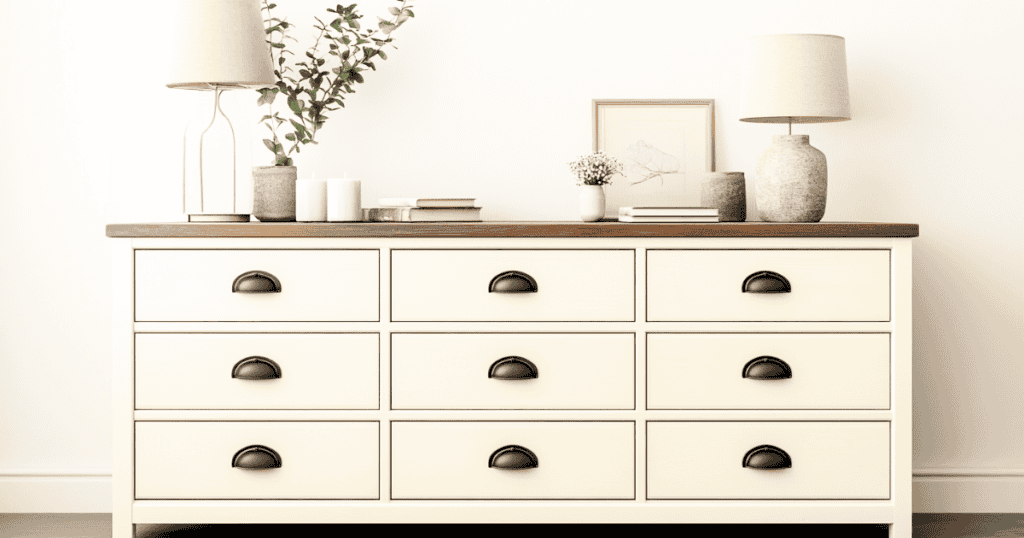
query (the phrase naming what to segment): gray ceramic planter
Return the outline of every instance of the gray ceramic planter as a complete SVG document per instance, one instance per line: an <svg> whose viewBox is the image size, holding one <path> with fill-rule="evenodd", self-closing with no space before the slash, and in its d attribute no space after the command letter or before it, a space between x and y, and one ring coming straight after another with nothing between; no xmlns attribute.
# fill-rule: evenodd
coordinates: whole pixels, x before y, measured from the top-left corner
<svg viewBox="0 0 1024 538"><path fill-rule="evenodd" d="M253 168L253 184L254 188L253 205L253 216L262 222L296 221L296 191L297 169L293 166L258 166Z"/></svg>

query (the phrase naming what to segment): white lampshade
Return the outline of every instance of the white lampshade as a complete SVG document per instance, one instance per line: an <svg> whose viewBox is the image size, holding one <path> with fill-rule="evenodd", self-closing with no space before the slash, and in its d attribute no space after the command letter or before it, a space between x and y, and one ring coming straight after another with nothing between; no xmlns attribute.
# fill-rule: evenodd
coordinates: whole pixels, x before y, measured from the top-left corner
<svg viewBox="0 0 1024 538"><path fill-rule="evenodd" d="M851 118L844 37L828 35L793 34L759 36L748 39L743 71L742 104L740 121L767 123L815 123L845 121Z"/></svg>
<svg viewBox="0 0 1024 538"><path fill-rule="evenodd" d="M176 32L176 47L171 50L172 58L168 87L175 88L203 90L212 89L217 86L225 88L258 88L273 86L275 81L259 0L178 0L173 3L179 11L172 27Z"/></svg>

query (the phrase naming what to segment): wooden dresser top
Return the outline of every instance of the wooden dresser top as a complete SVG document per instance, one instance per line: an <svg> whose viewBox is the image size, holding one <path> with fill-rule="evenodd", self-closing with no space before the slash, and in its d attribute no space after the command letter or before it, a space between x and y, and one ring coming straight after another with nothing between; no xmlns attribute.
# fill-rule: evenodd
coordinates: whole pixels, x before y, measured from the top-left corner
<svg viewBox="0 0 1024 538"><path fill-rule="evenodd" d="M917 237L920 233L918 224L851 222L788 223L745 222L739 223L636 223L606 222L485 221L481 222L347 223L301 223L297 222L275 223L162 223L108 224L105 235L116 238L159 237L163 238L250 237L266 238L271 237L520 237L527 238L560 237L580 238L591 237L853 237Z"/></svg>

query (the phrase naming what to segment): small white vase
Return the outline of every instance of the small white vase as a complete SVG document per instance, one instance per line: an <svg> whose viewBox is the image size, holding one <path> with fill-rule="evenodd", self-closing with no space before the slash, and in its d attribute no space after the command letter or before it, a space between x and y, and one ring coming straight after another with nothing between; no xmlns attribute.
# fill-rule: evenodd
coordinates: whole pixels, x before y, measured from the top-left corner
<svg viewBox="0 0 1024 538"><path fill-rule="evenodd" d="M581 185L579 207L581 220L589 222L599 221L604 217L605 211L605 193L602 185Z"/></svg>

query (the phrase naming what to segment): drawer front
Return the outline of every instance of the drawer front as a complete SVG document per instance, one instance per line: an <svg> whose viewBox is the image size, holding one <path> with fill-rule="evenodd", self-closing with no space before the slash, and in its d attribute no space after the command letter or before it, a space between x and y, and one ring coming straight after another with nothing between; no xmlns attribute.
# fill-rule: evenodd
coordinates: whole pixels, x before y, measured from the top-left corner
<svg viewBox="0 0 1024 538"><path fill-rule="evenodd" d="M518 334L392 334L392 404L395 409L634 409L635 336L631 334Z"/></svg>
<svg viewBox="0 0 1024 538"><path fill-rule="evenodd" d="M136 334L135 408L142 409L379 409L379 334Z"/></svg>
<svg viewBox="0 0 1024 538"><path fill-rule="evenodd" d="M392 320L397 321L634 321L635 296L634 250L394 250L392 254ZM536 291L507 293L491 290L492 280L499 289L504 285L526 284L531 278L536 283ZM525 276L506 275L509 271L525 272Z"/></svg>
<svg viewBox="0 0 1024 538"><path fill-rule="evenodd" d="M137 250L135 256L135 321L377 321L379 317L379 251L373 250ZM280 282L280 292L248 293L233 291L235 280L252 271L269 273ZM248 277L250 282L259 277Z"/></svg>
<svg viewBox="0 0 1024 538"><path fill-rule="evenodd" d="M400 499L635 499L634 458L635 427L633 422L392 422L392 498ZM536 467L516 469L490 467L492 456L501 449L512 446L524 448L535 457ZM514 448L496 458L498 463L529 460L525 453Z"/></svg>
<svg viewBox="0 0 1024 538"><path fill-rule="evenodd" d="M135 452L136 478L135 493L138 499L379 499L379 424L371 422L137 422ZM232 466L239 452L255 444L275 451L280 459L280 468L253 469ZM253 456L242 456L243 463Z"/></svg>
<svg viewBox="0 0 1024 538"><path fill-rule="evenodd" d="M888 334L649 334L647 338L647 404L649 409L888 409L890 389L890 343Z"/></svg>
<svg viewBox="0 0 1024 538"><path fill-rule="evenodd" d="M883 422L648 422L647 427L648 457L647 480L648 499L888 499L890 495L890 423ZM771 469L743 465L748 453L765 445L780 449L788 456L791 467ZM752 462L772 462L773 456L753 455Z"/></svg>
<svg viewBox="0 0 1024 538"><path fill-rule="evenodd" d="M647 255L647 319L652 321L889 321L890 290L889 250L650 250ZM749 277L765 271L781 275L789 284L792 291L776 293L744 292L744 283ZM767 284L772 276L752 279Z"/></svg>

